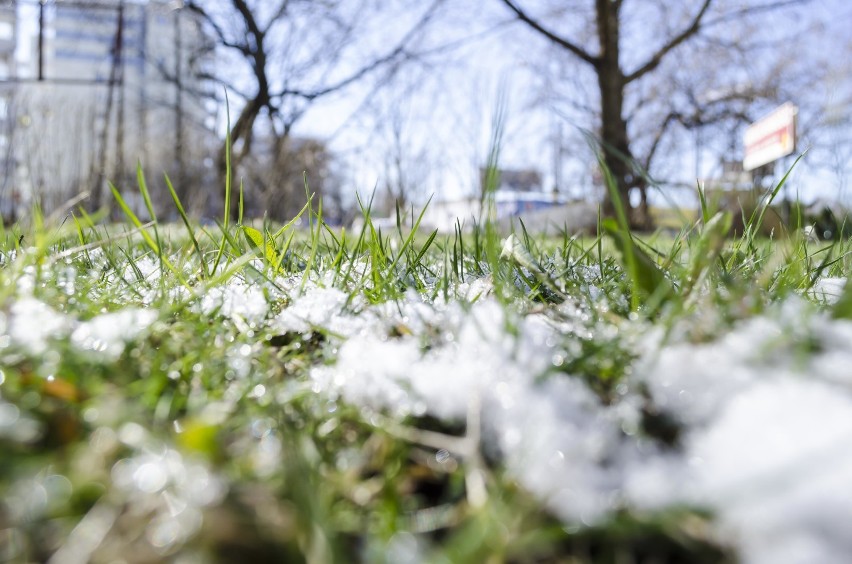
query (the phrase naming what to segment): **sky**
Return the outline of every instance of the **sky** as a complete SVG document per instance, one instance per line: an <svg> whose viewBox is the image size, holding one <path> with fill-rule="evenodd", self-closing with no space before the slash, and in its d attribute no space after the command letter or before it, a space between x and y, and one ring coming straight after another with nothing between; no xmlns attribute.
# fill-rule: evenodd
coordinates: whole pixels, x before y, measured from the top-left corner
<svg viewBox="0 0 852 564"><path fill-rule="evenodd" d="M517 42L507 41L505 28L469 44L453 56L454 64L431 79L445 90L436 96L434 84L425 84L422 92L416 92L407 109L412 144L427 137L442 147L427 190L420 199L434 192L437 198L451 199L472 193L476 185L475 162L484 160L499 92L504 89L506 104L506 127L500 163L507 168L535 167L543 171L547 188L554 185L554 133L575 127L556 116L546 105L536 104L535 71L528 63L533 54L520 51ZM313 107L297 127L297 133L330 139L333 147L343 155L355 153L362 164L355 178L362 189L380 183L383 172L377 157L363 159L364 145L380 144L367 119L356 114L363 106L363 98L372 94L362 88ZM824 33L808 37L801 51L806 58L814 49L835 50L837 60L852 60L848 29L852 29L852 3L847 0L823 0L812 3L813 17L824 22ZM805 201L842 199L851 203L848 187L842 194L836 172L816 162L829 160L822 147L812 147L791 176L791 186ZM716 149L727 142L704 133L702 139L691 135L682 140L674 160L681 172L675 180L694 185L696 166L702 179L718 177L720 166ZM559 189L570 195L583 195L593 189L587 154L575 159L569 153L563 160L563 184ZM836 78L838 84L822 89L842 103L835 109L850 120L850 77L841 71ZM688 204L695 202L693 190L670 192L673 202ZM801 114L800 130L811 129L815 116ZM851 137L844 126L836 131L824 131L823 138L835 135ZM792 163L794 155L779 162L778 171ZM696 165L696 146L699 142L707 148L701 151ZM502 17L499 8L494 1L495 22ZM810 148L801 141L796 149L802 151ZM849 156L846 160L846 178L849 174ZM784 22L773 21L767 24L783 26ZM459 113L469 114L459 120ZM744 128L737 132L741 138Z"/></svg>
<svg viewBox="0 0 852 564"><path fill-rule="evenodd" d="M451 14L441 20L430 37L432 45L465 39L438 64L403 70L394 85L376 93L366 82L313 104L296 126L293 134L327 139L347 170L348 182L362 193L368 193L387 178L388 123L395 117L403 124L403 138L410 176L421 186L416 199L422 202L433 195L438 199L453 199L475 194L478 184L478 168L486 159L495 115L503 99L505 122L500 163L505 168L536 168L543 173L546 190L559 183L559 191L568 196L586 196L594 191L590 152L569 139L561 148L561 183L556 174L557 135L575 138L577 125L555 113L552 106L542 99L540 67L545 45L535 37L519 35L518 25L504 25L511 17L497 0L475 2L447 1ZM846 124L821 132L819 146L813 146L793 174L791 186L806 201L840 198L851 204L849 150L832 152L832 135L848 140L852 97L852 66L848 64L836 73L833 84L814 85L817 90L835 98L834 110ZM816 52L833 54L837 61L852 61L852 3L848 0L821 0L810 3L813 17L823 23L822 33L809 35L801 47L802 59ZM694 185L697 170L701 179L719 175L718 148L727 144L727 138L705 134L701 136L681 135L676 146L670 148L668 175L687 186ZM397 14L399 21L377 23L376 51L389 39L383 30L392 27L398 32L417 14ZM655 203L694 204L694 190L669 191L667 198L655 197ZM30 58L34 26L22 27L18 57ZM819 115L802 111L800 129L808 132ZM768 19L765 25L777 26L782 32L786 22ZM534 8L540 3L524 0L522 6ZM32 17L34 8L21 5L22 14L28 10ZM784 160L779 168L792 162L795 155ZM844 178L838 178L837 169L845 170ZM797 149L808 149L804 141Z"/></svg>

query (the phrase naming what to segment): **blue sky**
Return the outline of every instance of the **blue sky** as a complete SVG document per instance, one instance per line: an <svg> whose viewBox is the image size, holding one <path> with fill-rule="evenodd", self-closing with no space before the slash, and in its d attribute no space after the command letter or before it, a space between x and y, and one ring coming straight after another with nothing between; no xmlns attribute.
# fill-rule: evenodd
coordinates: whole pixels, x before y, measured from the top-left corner
<svg viewBox="0 0 852 564"><path fill-rule="evenodd" d="M552 139L560 127L569 135L574 125L562 122L540 98L538 78L532 65L542 52L541 44L527 50L514 39L521 30L512 25L473 42L451 56L452 65L421 78L423 85L414 89L404 108L412 153L426 143L438 148L422 200L433 192L440 198L452 198L473 191L476 182L475 163L484 159L498 91L502 88L508 92L507 124L501 161L507 167L538 167L552 184L555 144ZM849 62L852 58L852 43L848 29L852 29L852 2L845 0L826 0L810 3L810 17L821 23L820 33L806 34L799 45L787 45L799 57L795 62L808 64L810 56L831 53L825 59L848 63L840 66L830 84L812 84L808 93L794 93L793 100L800 94L803 102L834 102L833 110L848 124L820 131L818 146L813 146L793 174L792 185L806 201L818 198L835 199L841 196L836 167L828 166L825 162L841 159L849 176L849 156L827 154L833 136L842 137L848 144L852 135L848 129L852 88ZM354 178L362 189L371 189L382 178L381 149L382 141L370 116L360 115L367 92L361 88L314 107L296 129L299 133L330 138L342 155L353 154L359 165ZM592 181L587 155L570 146L563 161L563 190L575 195L588 192ZM679 147L674 148L667 174L684 183L694 183L696 164L695 137L679 138ZM719 174L718 150L730 140L706 133L701 140L700 167L702 178L710 178ZM494 24L507 16L498 1L479 3L490 15L484 25ZM802 109L800 130L810 132L824 116L810 109ZM779 17L764 22L783 34L788 23ZM446 37L459 33L458 25L448 25ZM676 201L692 201L691 190L682 196L674 196ZM394 97L389 94L372 101L378 106ZM769 107L755 109L757 116ZM805 150L807 140L797 148Z"/></svg>
<svg viewBox="0 0 852 564"><path fill-rule="evenodd" d="M446 12L427 40L433 45L465 39L462 46L433 61L431 66L405 69L393 86L375 93L366 83L315 104L297 124L295 134L327 138L348 169L349 182L364 193L381 184L387 173L385 163L389 139L388 124L395 120L401 124L404 149L412 175L420 187L417 199L424 202L431 194L446 200L475 192L478 179L477 167L484 162L498 96L502 92L506 100L506 128L501 156L503 167L536 167L544 173L546 187L553 187L557 145L553 138L561 133L566 139L562 147L562 191L570 195L584 195L593 190L589 151L577 143L576 125L588 127L590 122L560 118L542 90L548 81L542 78L541 66L559 66L559 55L547 51L545 43L516 25L505 25L512 18L498 0L463 1L448 0ZM801 36L800 44L785 46L794 54L790 62L807 66L813 57L838 65L831 79L790 94L792 99L823 107L806 107L800 115L801 130L808 133L831 112L837 124L808 137L815 144L793 175L793 185L803 198L852 199L849 183L852 134L849 130L852 96L852 0L822 0L809 3L808 17L821 25L819 31ZM696 171L696 140L705 148L698 152L700 176L708 179L719 173L718 155L731 136L705 134L698 140L693 134L681 134L669 149L663 175L675 181L693 185ZM386 19L372 21L376 52L417 17L416 12L388 12ZM761 33L783 34L796 23L779 16L765 19ZM566 82L565 87L595 90L588 76L578 74L575 80ZM672 192L676 201L692 202L692 190ZM533 11L547 1L521 0L522 5ZM22 38L21 52L26 58L31 44ZM550 87L557 90L564 86L551 80ZM637 0L624 6L646 7ZM630 28L634 36L648 31ZM804 150L810 141L803 141L798 148ZM626 57L642 58L638 51ZM770 107L755 109L758 114ZM744 69L729 69L733 74ZM731 133L741 137L742 130Z"/></svg>

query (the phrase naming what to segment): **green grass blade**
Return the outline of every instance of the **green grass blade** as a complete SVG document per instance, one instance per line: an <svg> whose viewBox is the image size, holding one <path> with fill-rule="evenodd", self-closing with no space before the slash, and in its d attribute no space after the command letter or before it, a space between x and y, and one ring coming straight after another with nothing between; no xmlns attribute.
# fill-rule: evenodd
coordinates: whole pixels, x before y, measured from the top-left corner
<svg viewBox="0 0 852 564"><path fill-rule="evenodd" d="M189 219L168 175L164 174L164 179L176 208L187 230L189 236L199 260L203 277L207 277L206 262L204 256Z"/></svg>

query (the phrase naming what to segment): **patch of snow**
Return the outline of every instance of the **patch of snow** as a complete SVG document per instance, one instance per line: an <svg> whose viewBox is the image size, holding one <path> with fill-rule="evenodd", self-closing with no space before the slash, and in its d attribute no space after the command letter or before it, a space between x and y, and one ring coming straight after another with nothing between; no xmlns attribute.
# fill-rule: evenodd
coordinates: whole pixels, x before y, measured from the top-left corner
<svg viewBox="0 0 852 564"><path fill-rule="evenodd" d="M527 382L497 384L495 391L496 409L485 414L496 436L508 470L528 490L541 499L560 517L569 522L590 524L597 523L620 504L623 467L618 463L623 442L617 420L600 403L597 397L580 380L571 378L551 378L538 385Z"/></svg>
<svg viewBox="0 0 852 564"><path fill-rule="evenodd" d="M206 292L200 303L200 310L205 315L212 315L217 314L227 318L238 316L249 323L258 324L266 318L269 312L269 304L262 284L248 283L238 278L234 278L228 283L213 288Z"/></svg>
<svg viewBox="0 0 852 564"><path fill-rule="evenodd" d="M622 425L625 419L636 420L637 414L626 402L618 410L605 408L582 381L558 376L538 381L552 366L554 351L560 337L557 327L543 316L531 315L515 320L514 331L507 331L507 315L494 297L484 297L464 310L458 303L431 309L430 325L441 330L424 350L422 336L412 335L394 339L362 332L341 344L336 365L316 367L311 373L315 390L342 396L346 401L374 409L383 408L398 416L426 413L447 420L463 421L474 398L481 401L484 433L494 441L509 470L521 484L542 498L559 515L571 522L597 522L618 503L622 470L616 462L623 447ZM399 306L403 312L413 306L409 300Z"/></svg>
<svg viewBox="0 0 852 564"><path fill-rule="evenodd" d="M348 295L337 289L331 288L311 287L303 295L299 296L276 317L273 323L274 330L284 332L290 331L306 333L310 331L315 327L322 327L336 333L349 334L345 329L344 325L349 325L342 315L344 307L347 303Z"/></svg>
<svg viewBox="0 0 852 564"><path fill-rule="evenodd" d="M737 546L745 563L847 561L852 548L844 527L852 517L852 456L845 447L852 439L852 377L844 376L852 365L852 322L833 320L802 299L792 299L706 343L662 342L659 332L649 331L641 342L651 348L635 366L614 404L605 406L582 380L563 375L546 376L555 353L580 354L565 339L598 337L587 332L616 331L614 327L590 325L588 313L566 306L559 310L565 320L530 314L510 321L493 296L483 296L473 304L427 304L414 299L364 308L357 316L365 320L361 331L350 331L339 346L338 363L312 369L313 389L371 409L385 409L397 416L426 413L447 420L464 421L472 397L481 400L484 444L495 446L509 473L567 523L596 524L621 507L653 511L684 504L710 509L717 517L716 534ZM644 399L635 390L646 388L653 405L682 424L680 447L668 448L638 432ZM420 318L412 333L395 338L374 329L398 323L407 316ZM315 316L310 319L332 326L339 321Z"/></svg>
<svg viewBox="0 0 852 564"><path fill-rule="evenodd" d="M830 305L836 303L842 293L847 282L846 277L823 277L818 279L808 293L811 296Z"/></svg>
<svg viewBox="0 0 852 564"><path fill-rule="evenodd" d="M159 317L155 311L135 308L127 308L116 312L102 314L79 324L71 335L72 342L81 349L96 352L104 355L111 360L117 359L122 353L127 343L136 338L150 326Z"/></svg>
<svg viewBox="0 0 852 564"><path fill-rule="evenodd" d="M637 507L660 509L671 504L689 504L710 509L716 516L717 533L738 545L743 562L763 564L773 562L848 562L852 549L845 525L852 517L852 488L847 477L852 475L852 455L846 447L852 439L852 375L852 322L831 319L802 300L791 299L762 316L750 319L714 342L695 345L680 343L664 346L659 352L648 355L637 374L658 407L684 424L680 450L648 457L629 468L625 485L628 500Z"/></svg>
<svg viewBox="0 0 852 564"><path fill-rule="evenodd" d="M799 378L782 377L757 384L731 400L708 429L697 431L688 441L687 456L700 461L693 469L694 478L688 488L694 502L716 509L719 528L741 546L743 561L760 564L779 563L846 562L852 554L852 538L848 533L848 524L852 519L852 452L848 447L852 439L852 396L835 386Z"/></svg>
<svg viewBox="0 0 852 564"><path fill-rule="evenodd" d="M70 318L52 308L48 305L32 297L24 297L13 302L10 308L10 313L7 330L12 342L32 354L37 355L46 352L50 341L63 336L70 330L72 324Z"/></svg>

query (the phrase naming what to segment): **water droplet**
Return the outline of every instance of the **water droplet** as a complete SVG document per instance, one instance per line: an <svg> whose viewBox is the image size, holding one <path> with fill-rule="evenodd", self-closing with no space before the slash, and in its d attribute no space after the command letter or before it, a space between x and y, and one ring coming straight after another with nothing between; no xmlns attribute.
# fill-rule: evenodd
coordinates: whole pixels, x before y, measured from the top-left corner
<svg viewBox="0 0 852 564"><path fill-rule="evenodd" d="M144 428L140 424L130 422L123 425L120 429L118 435L120 441L130 446L140 446L146 437L147 434Z"/></svg>
<svg viewBox="0 0 852 564"><path fill-rule="evenodd" d="M168 476L165 468L161 461L150 461L142 464L137 468L133 474L133 479L134 483L139 490L148 493L156 493L165 487L168 481Z"/></svg>
<svg viewBox="0 0 852 564"><path fill-rule="evenodd" d="M0 403L0 429L14 425L18 421L20 414L20 410L13 404L2 402L4 403Z"/></svg>
<svg viewBox="0 0 852 564"><path fill-rule="evenodd" d="M157 548L166 548L177 542L181 530L178 522L174 517L164 515L156 518L149 524L146 533L147 538L151 545Z"/></svg>

